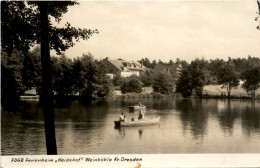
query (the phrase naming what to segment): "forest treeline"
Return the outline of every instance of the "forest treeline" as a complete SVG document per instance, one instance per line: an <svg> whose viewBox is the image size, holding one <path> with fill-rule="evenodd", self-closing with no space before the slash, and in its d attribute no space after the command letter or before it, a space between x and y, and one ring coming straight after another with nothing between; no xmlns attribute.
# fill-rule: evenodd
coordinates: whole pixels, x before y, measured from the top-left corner
<svg viewBox="0 0 260 168"><path fill-rule="evenodd" d="M153 87L154 91L162 93L170 93L173 91L172 88L175 87L175 91L182 93L185 97L193 95L199 96L201 97L203 93L203 86L211 84L217 84L222 85L222 88L226 88L227 92L227 96L230 97L232 89L237 87L242 82L242 88L250 94L254 99L256 90L260 87L260 58L248 56L248 58L239 58L234 59L228 58L227 62L222 59L213 59L209 60L201 59L196 59L188 63L186 61L178 59L177 58L175 62L171 60L166 63L159 60L158 62L154 61L151 62L148 58L143 59L139 61L143 63L145 67L151 68L151 71L145 72L145 76L141 76L141 79L145 85L149 85ZM182 69L178 74L178 67Z"/></svg>
<svg viewBox="0 0 260 168"><path fill-rule="evenodd" d="M95 60L93 54L89 53L73 59L68 58L64 53L57 57L51 56L52 85L54 94L62 96L69 95L78 95L85 98L102 97L109 96L115 88L119 88L124 93L132 92L141 93L143 87L152 87L154 92L158 92L162 94L170 94L174 92L179 92L186 96L196 95L197 96L202 96L204 86L210 84L220 84L227 89L227 96L230 96L232 89L238 86L241 80L243 82L241 87L251 94L254 99L255 92L260 86L260 59L255 57L248 56L248 58L239 58L233 59L229 58L225 61L221 59L207 60L203 59L196 59L189 63L183 60L178 59L167 62L160 61L151 61L147 58L137 60L147 68L141 76L131 76L127 78L123 78L118 75L111 79L106 75L104 66L101 61ZM11 55L3 51L1 60L2 76L2 100L7 100L17 98L27 90L36 88L37 94L41 94L41 75L40 52L40 47L37 47L31 51L25 52L15 50Z"/></svg>

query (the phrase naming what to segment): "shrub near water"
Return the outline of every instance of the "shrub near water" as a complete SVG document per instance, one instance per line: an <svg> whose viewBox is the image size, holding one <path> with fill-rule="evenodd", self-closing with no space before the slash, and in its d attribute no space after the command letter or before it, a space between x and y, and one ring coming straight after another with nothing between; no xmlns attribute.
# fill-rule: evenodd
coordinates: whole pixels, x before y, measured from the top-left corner
<svg viewBox="0 0 260 168"><path fill-rule="evenodd" d="M173 92L173 88L172 77L171 78L170 74L162 72L159 72L155 77L153 83L153 87L152 85L154 92L158 92L162 94L169 94Z"/></svg>
<svg viewBox="0 0 260 168"><path fill-rule="evenodd" d="M142 91L143 84L137 76L131 76L128 78L124 78L122 79L120 88L122 93L124 94L130 92L141 93Z"/></svg>

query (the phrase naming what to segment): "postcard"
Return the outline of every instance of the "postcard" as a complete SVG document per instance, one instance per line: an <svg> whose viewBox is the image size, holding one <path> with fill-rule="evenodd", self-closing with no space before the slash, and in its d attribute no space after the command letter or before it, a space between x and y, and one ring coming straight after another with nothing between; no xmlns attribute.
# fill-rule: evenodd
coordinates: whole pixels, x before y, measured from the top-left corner
<svg viewBox="0 0 260 168"><path fill-rule="evenodd" d="M6 168L19 167L23 168L32 167L112 167L143 168L152 167L260 167L260 161L260 17L260 8L259 1L211 1L206 1L1 1L1 167Z"/></svg>

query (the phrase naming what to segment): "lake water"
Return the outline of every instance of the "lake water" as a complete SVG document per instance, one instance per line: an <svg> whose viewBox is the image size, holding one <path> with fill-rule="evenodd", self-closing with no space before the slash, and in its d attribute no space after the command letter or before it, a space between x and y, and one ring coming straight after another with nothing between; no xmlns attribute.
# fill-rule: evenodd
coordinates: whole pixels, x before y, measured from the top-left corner
<svg viewBox="0 0 260 168"><path fill-rule="evenodd" d="M128 112L127 106L133 105L138 103L139 99L112 99L105 101L98 101L94 102L90 105L74 100L60 100L55 102L55 115L56 137L58 154L142 154L161 154L196 153L260 153L260 101L242 100L198 99L147 99L141 101L146 105L145 117L161 117L160 124L147 126L138 127L114 128L114 120L118 119L121 112L125 112L128 118L132 118L135 114ZM43 115L42 109L37 101L20 101L19 106L9 109L2 108L1 117L1 155L46 155Z"/></svg>

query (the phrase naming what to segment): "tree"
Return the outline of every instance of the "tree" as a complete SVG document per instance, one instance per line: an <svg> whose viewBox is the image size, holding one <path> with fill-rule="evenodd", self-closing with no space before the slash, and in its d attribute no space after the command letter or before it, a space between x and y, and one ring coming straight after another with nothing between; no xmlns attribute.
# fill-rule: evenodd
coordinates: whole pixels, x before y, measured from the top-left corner
<svg viewBox="0 0 260 168"><path fill-rule="evenodd" d="M173 89L173 87L172 78L170 74L165 72L159 72L156 74L155 75L152 87L153 87L154 92L158 92L164 94L168 94L172 93Z"/></svg>
<svg viewBox="0 0 260 168"><path fill-rule="evenodd" d="M25 91L25 87L22 80L22 72L21 74L23 67L23 53L19 51L15 50L9 56L6 52L2 52L1 59L1 99L3 104L8 103L8 101L13 101L17 100L20 94L21 93Z"/></svg>
<svg viewBox="0 0 260 168"><path fill-rule="evenodd" d="M161 65L159 64L164 65L166 64L161 60L159 58L158 64Z"/></svg>
<svg viewBox="0 0 260 168"><path fill-rule="evenodd" d="M130 92L134 92L138 93L142 92L143 83L140 80L137 76L133 75L127 78L123 78L122 80L122 83L120 87L122 93L124 94Z"/></svg>
<svg viewBox="0 0 260 168"><path fill-rule="evenodd" d="M242 79L244 83L243 82L242 86L247 92L252 92L252 96L253 100L255 98L255 94L256 90L260 87L260 66L258 67L251 67L244 71L241 75L241 79Z"/></svg>
<svg viewBox="0 0 260 168"><path fill-rule="evenodd" d="M29 51L29 53L24 54L23 64L23 68L21 72L22 73L22 77L23 83L26 88L26 90L28 90L34 87L35 87L38 92L41 82L41 71L40 52L40 47L36 47L31 51Z"/></svg>
<svg viewBox="0 0 260 168"><path fill-rule="evenodd" d="M80 96L89 99L96 95L99 97L103 97L108 95L110 93L110 89L112 86L112 81L110 81L109 77L105 75L105 73L103 65L99 62L95 60L94 59L91 53L87 53L89 54L83 54L82 58L77 58L73 60L72 67L72 77L71 77L73 82L72 87L72 91L73 89L74 93L79 93Z"/></svg>
<svg viewBox="0 0 260 168"><path fill-rule="evenodd" d="M127 93L128 91L128 80L126 79L125 79L121 80L121 82L120 89L123 94Z"/></svg>
<svg viewBox="0 0 260 168"><path fill-rule="evenodd" d="M42 1L44 2L31 1L27 2L23 1L3 1L1 5L2 18L4 18L1 23L2 29L2 35L1 42L2 48L6 50L10 54L16 48L23 51L28 51L30 47L36 43L41 44L41 53L42 75L42 93L40 98L43 105L45 128L47 154L57 154L54 121L54 112L53 95L51 81L50 49L54 49L59 55L61 51L63 51L74 45L73 39L79 40L80 38L88 40L93 33L98 33L97 30L78 29L71 27L69 23L65 24L65 28L58 28L52 25L49 16L53 16L58 23L61 19L62 15L67 12L68 6L72 6L77 4L76 2L66 1Z"/></svg>
<svg viewBox="0 0 260 168"><path fill-rule="evenodd" d="M255 19L255 21L258 21L258 26L256 27L259 31L260 29L260 1L258 0L257 0L258 10L257 15L258 15Z"/></svg>
<svg viewBox="0 0 260 168"><path fill-rule="evenodd" d="M189 64L184 60L180 60L178 57L175 62L176 65L180 65L184 68L188 67Z"/></svg>
<svg viewBox="0 0 260 168"><path fill-rule="evenodd" d="M104 97L110 94L110 91L113 86L112 80L110 80L110 79L105 73L103 65L99 62L96 62L96 68L97 68L95 76L96 88L97 96L100 97Z"/></svg>
<svg viewBox="0 0 260 168"><path fill-rule="evenodd" d="M234 64L232 60L230 58L226 63L221 66L217 75L218 81L218 83L224 85L221 87L226 88L227 88L228 96L229 99L230 97L232 88L234 88L238 86L239 84L238 74L235 70Z"/></svg>
<svg viewBox="0 0 260 168"><path fill-rule="evenodd" d="M250 54L247 59L244 58L240 59L242 58L233 59L233 60L235 67L236 72L238 72L240 74L244 71L248 69L248 67L252 67L259 66L260 64L260 58L255 57L251 57Z"/></svg>
<svg viewBox="0 0 260 168"><path fill-rule="evenodd" d="M154 76L154 75L153 71L150 70L146 70L142 75L141 73L140 79L142 83L143 83L145 87L151 86L153 82Z"/></svg>
<svg viewBox="0 0 260 168"><path fill-rule="evenodd" d="M225 63L226 62L222 59L216 59L214 60L210 60L209 67L210 72L214 75L218 75L219 72L224 65Z"/></svg>
<svg viewBox="0 0 260 168"><path fill-rule="evenodd" d="M148 68L152 68L152 65L149 59L147 58L142 58L142 59L138 61L138 62Z"/></svg>
<svg viewBox="0 0 260 168"><path fill-rule="evenodd" d="M92 98L96 88L95 79L95 74L97 70L92 54L88 53L89 54L83 54L83 58L82 56L81 60L84 71L83 82L84 80L83 86L80 91L82 96L86 98Z"/></svg>
<svg viewBox="0 0 260 168"><path fill-rule="evenodd" d="M73 86L73 90L74 94L77 93L81 94L81 89L84 87L85 79L84 77L86 72L85 73L83 65L82 63L80 59L81 58L78 58L74 59L72 67L73 68L72 73Z"/></svg>
<svg viewBox="0 0 260 168"><path fill-rule="evenodd" d="M128 92L134 92L138 93L142 92L143 83L141 82L139 78L135 76L131 76L129 79L128 86L128 90L129 88Z"/></svg>
<svg viewBox="0 0 260 168"><path fill-rule="evenodd" d="M174 63L171 59L168 64L169 65L174 65Z"/></svg>
<svg viewBox="0 0 260 168"><path fill-rule="evenodd" d="M192 94L193 86L192 82L192 78L191 74L190 74L188 69L187 68L183 70L178 80L177 79L176 88L176 92L180 92L185 97L191 96Z"/></svg>
<svg viewBox="0 0 260 168"><path fill-rule="evenodd" d="M156 60L153 60L151 64L151 68L155 68L155 67L157 64Z"/></svg>
<svg viewBox="0 0 260 168"><path fill-rule="evenodd" d="M208 61L207 61L203 59L197 59L193 61L192 61L190 65L183 70L180 77L177 82L177 92L181 92L184 96L188 96L192 95L193 90L195 90L197 96L202 96L203 88L206 84L208 80L209 76L208 65Z"/></svg>
<svg viewBox="0 0 260 168"><path fill-rule="evenodd" d="M52 73L54 77L53 82L53 90L57 92L58 95L68 95L72 94L73 90L72 69L72 60L67 58L65 54L62 54L59 58L55 57L52 57L51 61L52 65Z"/></svg>
<svg viewBox="0 0 260 168"><path fill-rule="evenodd" d="M39 11L36 16L36 11L32 8L26 6L26 3L22 2L14 1L3 1L5 2L1 2L1 24L2 28L1 41L2 45L1 43L2 48L4 48L7 53L10 54L16 49L20 51L24 51L27 52L37 39L36 35L40 36L37 32L39 29Z"/></svg>
<svg viewBox="0 0 260 168"><path fill-rule="evenodd" d="M113 81L113 85L116 86L120 86L122 81L122 77L118 74L116 74L112 80Z"/></svg>
<svg viewBox="0 0 260 168"><path fill-rule="evenodd" d="M189 67L189 71L191 75L192 79L192 85L195 90L197 95L200 96L202 96L203 88L206 84L208 80L209 76L208 65L208 61L207 61L203 59L197 59L193 61L192 61Z"/></svg>

